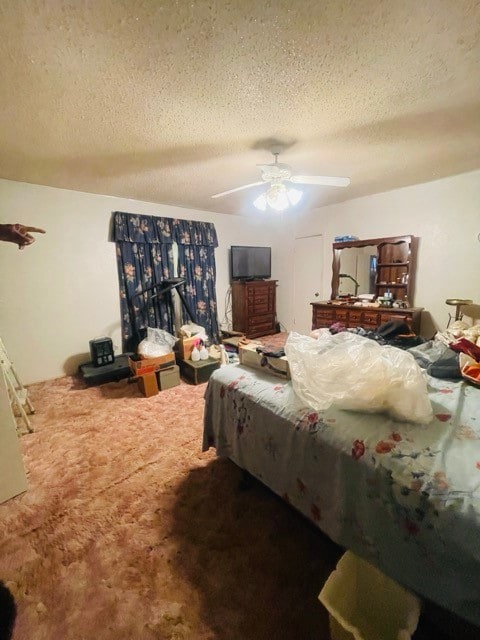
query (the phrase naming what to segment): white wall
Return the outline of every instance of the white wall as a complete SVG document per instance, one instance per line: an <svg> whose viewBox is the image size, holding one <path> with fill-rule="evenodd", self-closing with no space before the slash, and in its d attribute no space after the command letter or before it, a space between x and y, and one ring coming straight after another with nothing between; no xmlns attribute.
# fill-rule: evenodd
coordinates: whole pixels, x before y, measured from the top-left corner
<svg viewBox="0 0 480 640"><path fill-rule="evenodd" d="M1 291L0 296L0 334L23 382L29 383L74 373L80 363L89 360L88 345L90 339L105 335L113 338L117 353L121 351L119 289L114 244L108 241L109 224L112 211L119 211L214 222L220 244L216 252L219 322L223 319L226 293L229 286L228 248L233 244L267 245L272 247L272 277L278 280L277 318L284 324L289 308L289 300L286 291L289 280L288 263L283 260L285 249L291 242L283 216L267 217L259 212L249 218L207 212L9 181L0 180L0 223L20 223L45 228L48 232L45 236L38 235L35 243L21 251L13 244L2 242L0 248Z"/></svg>
<svg viewBox="0 0 480 640"><path fill-rule="evenodd" d="M324 275L321 292L324 299L330 299L332 252L328 250L335 236L350 234L362 239L411 234L419 238L418 243L414 305L426 309L422 316L422 336L431 337L437 328L444 329L448 320L448 313L456 310L444 304L447 298L466 298L480 303L480 170L444 179L361 198L315 210L298 219L295 232L297 237L309 233L323 233L325 238Z"/></svg>
<svg viewBox="0 0 480 640"><path fill-rule="evenodd" d="M247 218L14 182L0 179L0 222L17 222L46 228L47 234L38 238L35 244L20 252L12 243L0 243L0 334L24 383L48 379L76 371L78 364L89 359L88 342L92 337L111 335L119 352L121 344L117 270L113 243L107 241L111 212L116 210L214 222L220 244L216 251L219 321L223 319L226 293L229 285L228 248L234 243L272 246L272 277L278 280L277 299L277 318L288 331L293 323L293 257L295 237L323 234L324 240L324 266L320 292L324 299L330 298L332 243L335 235L352 234L362 238L411 234L419 238L414 305L426 308L422 322L422 334L430 337L436 329L445 327L451 308L445 305L446 298L461 297L480 302L480 203L480 171L362 198L312 211L293 222L289 214L267 216L259 213Z"/></svg>

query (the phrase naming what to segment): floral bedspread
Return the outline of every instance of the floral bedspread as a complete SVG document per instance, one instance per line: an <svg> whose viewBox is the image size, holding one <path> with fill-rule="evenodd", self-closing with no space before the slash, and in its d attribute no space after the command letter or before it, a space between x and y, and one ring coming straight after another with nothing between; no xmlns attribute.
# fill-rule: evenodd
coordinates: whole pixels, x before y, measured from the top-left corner
<svg viewBox="0 0 480 640"><path fill-rule="evenodd" d="M434 416L432 422L425 426L395 421L381 414L364 414L331 409L318 414L300 403L293 391L291 383L239 365L229 365L213 373L206 390L203 448L215 447L218 456L226 456L256 477L311 520L336 542L363 557L404 586L480 626L480 389L463 382L453 382L427 377Z"/></svg>

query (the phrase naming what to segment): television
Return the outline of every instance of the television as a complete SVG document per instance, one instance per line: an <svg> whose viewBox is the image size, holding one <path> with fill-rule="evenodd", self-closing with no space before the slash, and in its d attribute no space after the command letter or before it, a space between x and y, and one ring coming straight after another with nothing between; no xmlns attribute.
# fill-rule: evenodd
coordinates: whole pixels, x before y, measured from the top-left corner
<svg viewBox="0 0 480 640"><path fill-rule="evenodd" d="M271 277L271 247L243 246L231 246L230 252L231 280L249 280L267 278Z"/></svg>

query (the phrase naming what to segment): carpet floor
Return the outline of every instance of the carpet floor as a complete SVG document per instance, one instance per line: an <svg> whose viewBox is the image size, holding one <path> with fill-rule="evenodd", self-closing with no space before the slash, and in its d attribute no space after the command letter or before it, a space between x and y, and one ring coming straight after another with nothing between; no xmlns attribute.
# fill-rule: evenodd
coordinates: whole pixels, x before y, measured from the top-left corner
<svg viewBox="0 0 480 640"><path fill-rule="evenodd" d="M328 618L317 596L343 551L317 529L258 482L244 488L241 471L228 460L216 460L214 451L201 453L204 385L192 386L184 383L148 399L141 395L136 384L121 381L90 388L71 376L28 387L36 412L32 419L35 431L20 438L28 480L29 490L0 506L0 575L15 597L18 609L14 640L328 640ZM414 638L442 638L437 631L433 636L424 625Z"/></svg>
<svg viewBox="0 0 480 640"><path fill-rule="evenodd" d="M34 433L20 437L29 484L28 491L0 506L0 575L14 595L19 609L14 640L159 639L184 639L247 640L328 638L328 619L317 599L323 583L335 564L341 550L258 482L242 491L240 470L228 461L215 459L214 452L201 453L204 385L193 386L182 384L148 399L141 396L136 385L124 381L89 387L71 376L30 386L29 391L37 412L33 417Z"/></svg>

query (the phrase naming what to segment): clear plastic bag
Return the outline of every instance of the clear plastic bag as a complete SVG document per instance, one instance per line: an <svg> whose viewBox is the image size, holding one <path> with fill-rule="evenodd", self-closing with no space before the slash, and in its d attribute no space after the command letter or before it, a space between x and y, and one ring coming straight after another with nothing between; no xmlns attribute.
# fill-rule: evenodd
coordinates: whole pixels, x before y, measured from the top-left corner
<svg viewBox="0 0 480 640"><path fill-rule="evenodd" d="M291 373L293 387L297 395L314 409L320 411L332 406L342 409L371 413L388 412L394 419L425 424L434 416L428 396L426 380L412 355L395 347L381 346L374 341L349 332L342 332L332 336L328 331L319 334L317 339L291 332L284 347Z"/></svg>
<svg viewBox="0 0 480 640"><path fill-rule="evenodd" d="M151 357L156 357L168 354L173 350L177 338L163 329L147 327L147 337L139 343L137 351L141 355L146 358Z"/></svg>

